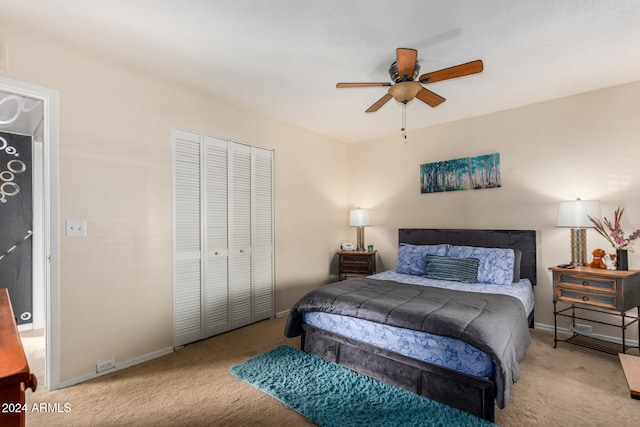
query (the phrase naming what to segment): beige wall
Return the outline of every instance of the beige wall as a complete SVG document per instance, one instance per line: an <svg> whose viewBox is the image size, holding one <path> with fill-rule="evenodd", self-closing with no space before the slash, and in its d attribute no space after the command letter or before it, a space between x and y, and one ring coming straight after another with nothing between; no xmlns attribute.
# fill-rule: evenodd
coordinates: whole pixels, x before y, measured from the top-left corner
<svg viewBox="0 0 640 427"><path fill-rule="evenodd" d="M0 75L59 91L60 112L59 161L60 226L62 231L65 218L87 220L87 237L60 237L60 330L61 383L94 374L96 363L115 357L117 365L172 347L172 125L275 149L275 236L276 312L286 311L306 290L328 282L330 264L338 243L348 235L347 144L238 108L188 87L125 67L85 52L80 52L37 37L22 34L0 24L0 39L8 41L10 70L0 70Z"/></svg>
<svg viewBox="0 0 640 427"><path fill-rule="evenodd" d="M407 144L402 141L400 134L388 138L351 145L349 149L350 195L352 204L371 208L373 226L367 229L367 243L377 246L384 269L394 268L397 249L397 229L402 227L535 229L538 233L538 285L535 290L536 302L536 322L553 326L551 276L546 267L570 261L570 247L569 230L555 227L558 202L577 198L601 200L602 214L611 218L617 205L625 207L623 227L627 234L640 227L640 119L640 82L629 84L419 130L409 130ZM431 194L421 194L419 184L419 164L496 152L501 156L502 188ZM594 230L588 230L588 252L597 247L612 249ZM640 254L632 253L629 260L631 269L640 269ZM594 327L594 331L620 337L618 332ZM637 328L631 328L633 338L637 340ZM416 114L416 110L409 106L407 114Z"/></svg>

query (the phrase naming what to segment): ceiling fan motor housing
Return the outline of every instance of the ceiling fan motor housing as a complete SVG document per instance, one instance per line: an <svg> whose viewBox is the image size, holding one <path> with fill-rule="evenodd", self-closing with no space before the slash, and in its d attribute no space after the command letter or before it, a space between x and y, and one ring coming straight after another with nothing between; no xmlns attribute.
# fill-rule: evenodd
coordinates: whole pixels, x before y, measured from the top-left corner
<svg viewBox="0 0 640 427"><path fill-rule="evenodd" d="M403 75L399 75L398 70L398 65L396 60L390 65L389 73L391 80L397 83L404 81L411 81L416 80L419 75L420 65L416 59L414 69L412 76Z"/></svg>

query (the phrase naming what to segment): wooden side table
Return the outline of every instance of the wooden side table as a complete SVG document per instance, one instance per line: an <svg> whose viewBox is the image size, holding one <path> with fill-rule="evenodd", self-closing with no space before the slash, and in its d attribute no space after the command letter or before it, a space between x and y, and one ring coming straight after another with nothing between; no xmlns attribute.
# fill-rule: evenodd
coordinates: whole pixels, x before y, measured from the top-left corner
<svg viewBox="0 0 640 427"><path fill-rule="evenodd" d="M626 329L633 324L637 325L640 317L640 271L634 270L609 270L586 267L567 268L551 267L553 274L554 334L554 349L558 342L566 342L606 352L612 354L625 353L628 349L637 347L628 346L626 342ZM575 332L576 319L620 328L622 337L622 345ZM557 316L570 318L574 329L573 335L567 339L558 339L557 332ZM605 322L584 317L590 312L603 313L620 317L620 323ZM558 301L570 305L566 308L558 309ZM632 308L636 308L636 315L626 314Z"/></svg>
<svg viewBox="0 0 640 427"><path fill-rule="evenodd" d="M0 414L0 427L25 426L25 413L23 409L26 403L25 392L28 387L35 392L37 385L37 379L31 372L25 355L7 289L3 287L0 291L0 400L2 406Z"/></svg>
<svg viewBox="0 0 640 427"><path fill-rule="evenodd" d="M339 259L339 280L345 280L350 275L371 275L376 273L376 257L377 249L370 252L366 251L341 251L337 252Z"/></svg>

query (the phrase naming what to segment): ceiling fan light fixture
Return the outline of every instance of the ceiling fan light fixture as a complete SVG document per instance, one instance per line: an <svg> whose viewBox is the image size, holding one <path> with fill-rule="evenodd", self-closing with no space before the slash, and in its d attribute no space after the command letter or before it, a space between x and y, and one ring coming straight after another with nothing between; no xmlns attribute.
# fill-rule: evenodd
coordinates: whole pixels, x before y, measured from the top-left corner
<svg viewBox="0 0 640 427"><path fill-rule="evenodd" d="M401 103L406 103L414 99L418 93L422 89L422 85L418 82L414 81L407 81L398 83L388 89L388 93L397 101Z"/></svg>

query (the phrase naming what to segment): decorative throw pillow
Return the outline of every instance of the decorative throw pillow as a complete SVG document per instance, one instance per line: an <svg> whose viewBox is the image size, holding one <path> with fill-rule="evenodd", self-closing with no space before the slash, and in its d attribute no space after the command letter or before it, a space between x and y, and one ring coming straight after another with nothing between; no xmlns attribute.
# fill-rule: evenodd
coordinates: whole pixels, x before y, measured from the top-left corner
<svg viewBox="0 0 640 427"><path fill-rule="evenodd" d="M487 248L467 246L450 246L446 256L460 258L478 258L479 262L477 281L483 283L506 285L513 283L514 279L514 271L515 255L513 249L505 248Z"/></svg>
<svg viewBox="0 0 640 427"><path fill-rule="evenodd" d="M425 274L426 262L425 256L428 254L445 256L449 246L448 244L432 245L413 245L404 243L400 243L398 251L398 255L396 265L396 272L404 274L417 275L421 276Z"/></svg>
<svg viewBox="0 0 640 427"><path fill-rule="evenodd" d="M458 281L468 283L475 283L477 280L479 261L477 258L457 258L445 256L431 255L426 255L426 270L425 277L432 279Z"/></svg>

